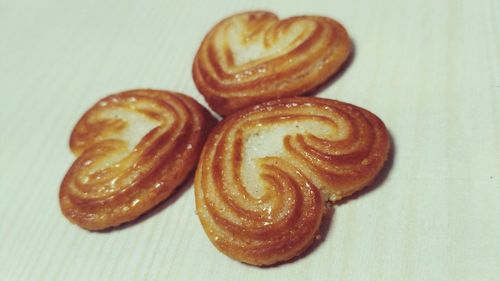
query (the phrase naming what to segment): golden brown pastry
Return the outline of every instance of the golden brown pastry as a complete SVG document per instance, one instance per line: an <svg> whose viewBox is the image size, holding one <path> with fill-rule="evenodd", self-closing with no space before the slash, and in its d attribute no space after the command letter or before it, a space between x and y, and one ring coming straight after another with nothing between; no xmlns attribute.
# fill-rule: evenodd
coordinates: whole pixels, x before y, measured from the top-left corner
<svg viewBox="0 0 500 281"><path fill-rule="evenodd" d="M248 108L227 117L212 131L204 147L195 176L195 190L197 214L208 237L219 250L236 260L255 265L268 265L288 260L304 251L313 241L317 234L327 201L335 202L369 185L381 169L388 155L390 144L388 133L382 121L367 110L339 101L307 97L297 97L272 101Z"/></svg>
<svg viewBox="0 0 500 281"><path fill-rule="evenodd" d="M223 20L210 30L201 44L195 58L192 71L195 84L213 110L222 115L226 115L244 107L274 99L302 95L316 88L336 72L348 57L351 51L351 43L347 33L342 25L330 18L315 16L299 16L281 20L273 13L262 11L254 11L233 15Z"/></svg>
<svg viewBox="0 0 500 281"><path fill-rule="evenodd" d="M213 116L193 99L182 94L155 90L134 90L109 96L99 101L84 114L73 130L70 141L70 147L77 158L67 173L60 187L60 204L62 212L70 221L90 230L98 230L118 225L136 218L168 197L186 178L196 165L200 152L209 130L214 122Z"/></svg>

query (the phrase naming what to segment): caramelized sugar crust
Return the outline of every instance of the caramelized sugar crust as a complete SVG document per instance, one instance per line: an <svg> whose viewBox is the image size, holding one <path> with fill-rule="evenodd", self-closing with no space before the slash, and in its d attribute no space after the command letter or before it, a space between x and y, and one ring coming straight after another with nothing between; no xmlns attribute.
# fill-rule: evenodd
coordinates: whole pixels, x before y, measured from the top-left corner
<svg viewBox="0 0 500 281"><path fill-rule="evenodd" d="M237 260L254 265L268 265L287 260L302 253L313 241L317 234L327 201L335 202L369 185L381 169L388 155L390 144L389 136L384 124L378 117L366 110L347 103L331 100L307 97L296 97L272 101L248 108L224 119L211 133L201 155L195 178L195 192L197 213L205 231L211 241L220 251Z"/></svg>
<svg viewBox="0 0 500 281"><path fill-rule="evenodd" d="M63 213L70 221L90 230L99 230L118 225L136 218L167 198L186 178L196 165L201 149L210 129L215 121L208 111L191 98L182 94L155 90L132 90L103 98L87 111L73 129L70 140L70 148L77 158L68 171L60 187L60 206Z"/></svg>
<svg viewBox="0 0 500 281"><path fill-rule="evenodd" d="M213 110L222 115L226 115L244 107L274 99L302 95L314 89L335 73L347 59L351 51L351 43L347 33L343 26L331 18L316 16L300 16L288 18L280 21L275 14L263 11L254 11L233 15L223 20L210 30L201 44L195 58L192 71L195 84Z"/></svg>

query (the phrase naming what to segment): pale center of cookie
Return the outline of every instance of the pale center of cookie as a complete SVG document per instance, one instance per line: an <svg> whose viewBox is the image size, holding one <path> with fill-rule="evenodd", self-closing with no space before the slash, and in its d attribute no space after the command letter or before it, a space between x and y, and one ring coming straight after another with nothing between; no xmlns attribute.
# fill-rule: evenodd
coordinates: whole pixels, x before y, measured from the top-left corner
<svg viewBox="0 0 500 281"><path fill-rule="evenodd" d="M257 198L261 197L264 193L264 189L260 175L258 163L258 159L268 156L276 156L286 159L290 159L285 149L283 140L285 136L289 135L306 134L312 134L318 137L332 139L335 133L330 125L318 121L302 121L298 122L291 122L262 127L257 126L254 130L250 131L245 143L241 169L242 181L248 192Z"/></svg>
<svg viewBox="0 0 500 281"><path fill-rule="evenodd" d="M295 24L292 24L286 31L278 32L277 36L271 36L268 32L264 31L257 34L249 34L244 25L241 23L235 25L231 28L229 28L226 34L219 34L226 40L221 40L221 43L225 41L232 53L235 65L240 66L250 62L259 60L266 61L284 54L295 48L305 40L308 36L308 31L312 29L310 25L307 21L302 21Z"/></svg>
<svg viewBox="0 0 500 281"><path fill-rule="evenodd" d="M99 117L102 119L106 119L119 120L127 124L122 130L116 131L110 135L105 138L109 139L118 139L127 143L128 150L131 150L138 144L145 135L153 129L160 125L160 122L141 113L133 110L129 110L122 108L113 108L115 109L107 110L102 112Z"/></svg>

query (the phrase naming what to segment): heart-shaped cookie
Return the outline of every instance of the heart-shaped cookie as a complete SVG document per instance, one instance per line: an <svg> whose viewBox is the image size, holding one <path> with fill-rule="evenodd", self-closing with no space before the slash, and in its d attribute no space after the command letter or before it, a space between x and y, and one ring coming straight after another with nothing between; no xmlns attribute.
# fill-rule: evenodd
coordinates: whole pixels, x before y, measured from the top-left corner
<svg viewBox="0 0 500 281"><path fill-rule="evenodd" d="M331 18L316 16L299 16L281 20L273 13L261 11L253 11L231 16L221 21L206 35L195 57L193 67L193 78L198 89L204 96L212 109L223 116L247 106L269 100L305 94L316 88L336 72L347 59L351 51L351 43L347 33L343 26Z"/></svg>
<svg viewBox="0 0 500 281"><path fill-rule="evenodd" d="M182 94L153 90L135 90L109 96L101 100L88 110L75 126L71 135L70 147L77 158L67 173L61 185L59 197L62 212L70 221L90 230L98 230L118 225L136 218L170 196L174 189L180 185L194 168L209 130L215 121L208 111L191 98Z"/></svg>
<svg viewBox="0 0 500 281"><path fill-rule="evenodd" d="M334 202L355 192L370 184L379 172L388 156L390 141L385 125L378 117L364 109L337 101L307 97L296 97L272 101L242 110L224 119L211 133L200 157L195 179L195 190L197 214L208 237L219 250L236 260L255 265L267 265L290 259L303 251L315 240L327 201Z"/></svg>

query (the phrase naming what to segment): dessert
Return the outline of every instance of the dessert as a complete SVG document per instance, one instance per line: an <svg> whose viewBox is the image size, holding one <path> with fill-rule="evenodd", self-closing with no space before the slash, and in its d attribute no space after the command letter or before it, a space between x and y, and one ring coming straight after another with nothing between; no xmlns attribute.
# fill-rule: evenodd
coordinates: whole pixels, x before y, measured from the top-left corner
<svg viewBox="0 0 500 281"><path fill-rule="evenodd" d="M116 226L135 219L169 197L177 186L183 183L195 167L203 144L214 121L209 112L191 98L182 94L155 90L134 90L108 96L99 101L84 114L73 129L70 140L70 148L77 157L65 176L60 188L59 198L62 212L72 222L86 229L98 230Z"/></svg>
<svg viewBox="0 0 500 281"><path fill-rule="evenodd" d="M253 11L233 15L221 21L210 30L202 42L194 60L192 72L195 84L213 110L222 115L227 115L247 106L274 99L306 94L322 84L337 71L347 59L351 51L351 42L345 29L340 23L328 17L312 16L300 16L279 20L275 14L263 11Z"/></svg>
<svg viewBox="0 0 500 281"><path fill-rule="evenodd" d="M217 125L209 136L201 154L195 178L195 192L197 213L204 230L211 241L220 251L234 259L254 265L268 265L288 260L302 253L313 241L317 233L328 202L335 202L360 190L371 183L382 168L389 152L390 140L385 125L378 117L366 110L350 104L332 100L308 97L297 97L271 101L245 109L229 116Z"/></svg>

